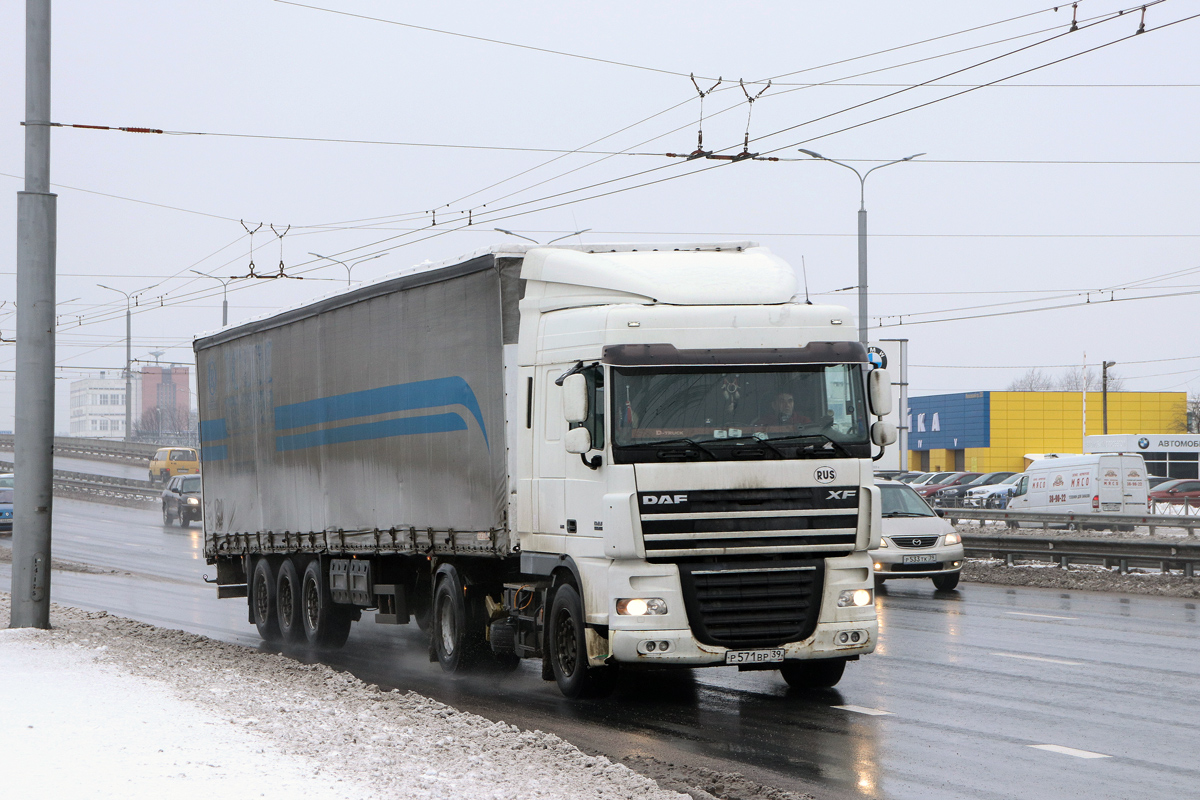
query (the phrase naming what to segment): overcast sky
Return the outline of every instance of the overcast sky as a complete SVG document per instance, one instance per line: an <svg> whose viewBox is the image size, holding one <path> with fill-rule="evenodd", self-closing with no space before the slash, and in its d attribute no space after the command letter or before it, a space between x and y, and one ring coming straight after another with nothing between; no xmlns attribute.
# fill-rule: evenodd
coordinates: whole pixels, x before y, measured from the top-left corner
<svg viewBox="0 0 1200 800"><path fill-rule="evenodd" d="M1027 368L1115 360L1129 390L1200 390L1198 208L1199 19L1155 29L1200 13L1197 0L1169 0L1142 13L1112 17L1120 2L1080 1L1080 30L1068 34L1073 9L1034 2L653 3L564 4L560 2L403 4L378 0L311 0L312 4L377 20L265 0L114 0L105 3L55 0L53 24L53 121L282 138L138 134L65 128L53 130L51 173L58 201L59 385L56 430L66 430L68 381L124 365L124 298L95 284L144 291L133 319L133 358L192 362L192 336L220 325L220 285L188 271L247 275L251 242L239 220L262 227L253 238L256 271L278 272L281 231L285 271L305 280L235 281L228 288L232 323L345 288L346 269L311 257L310 251L349 261L386 253L353 269L355 282L508 240L498 226L544 241L590 227L572 242L756 240L807 273L814 300L856 306L856 285L858 180L842 166L808 160L797 146L862 167L922 152L927 156L875 172L869 179L871 324L878 338L909 338L912 395L1004 388ZM16 198L23 166L24 2L0 3L0 220L0 337L14 336ZM705 101L704 147L729 154L741 152L749 105L737 82L781 76L752 106L750 150L798 161L730 162L484 148L688 153L695 149L700 100L687 74L726 79ZM0 343L0 428L12 428L14 346ZM379 19L517 44L524 48L392 24ZM461 146L446 148L301 140L297 138ZM951 95L1028 70L1034 71L955 97ZM1015 314L1019 310L1084 303L1089 305Z"/></svg>

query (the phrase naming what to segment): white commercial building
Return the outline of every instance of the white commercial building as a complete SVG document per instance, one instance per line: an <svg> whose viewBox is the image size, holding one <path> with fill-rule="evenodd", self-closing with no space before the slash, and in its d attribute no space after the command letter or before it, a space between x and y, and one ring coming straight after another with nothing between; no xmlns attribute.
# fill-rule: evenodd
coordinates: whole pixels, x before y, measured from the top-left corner
<svg viewBox="0 0 1200 800"><path fill-rule="evenodd" d="M125 439L126 401L126 382L119 372L109 373L101 372L99 377L73 381L70 386L70 436L107 439ZM137 409L138 381L133 382L135 410Z"/></svg>
<svg viewBox="0 0 1200 800"><path fill-rule="evenodd" d="M1128 453L1140 453L1146 461L1148 475L1160 477L1196 479L1200 477L1200 434L1180 433L1165 434L1126 434L1090 435L1085 438L1085 450L1089 453L1123 452Z"/></svg>

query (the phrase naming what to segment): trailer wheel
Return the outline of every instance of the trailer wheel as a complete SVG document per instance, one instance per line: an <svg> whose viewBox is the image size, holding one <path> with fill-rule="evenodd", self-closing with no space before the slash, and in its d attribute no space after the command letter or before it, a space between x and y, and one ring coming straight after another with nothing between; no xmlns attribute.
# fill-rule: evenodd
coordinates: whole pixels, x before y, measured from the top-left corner
<svg viewBox="0 0 1200 800"><path fill-rule="evenodd" d="M449 568L439 574L433 600L432 627L432 641L438 662L445 672L456 672L472 666L486 647L483 619L476 620L477 614L471 614L466 588L456 570Z"/></svg>
<svg viewBox="0 0 1200 800"><path fill-rule="evenodd" d="M278 642L281 638L275 604L275 575L268 558L260 556L256 560L252 575L250 594L251 615L261 638L268 642Z"/></svg>
<svg viewBox="0 0 1200 800"><path fill-rule="evenodd" d="M338 649L344 645L350 632L351 623L350 614L333 602L323 573L321 559L312 559L305 569L301 583L301 606L304 635L307 641L312 647L322 649Z"/></svg>
<svg viewBox="0 0 1200 800"><path fill-rule="evenodd" d="M609 694L615 686L615 667L589 668L585 634L583 606L577 590L570 583L562 584L555 592L550 611L548 637L550 662L554 677L562 693L568 698L597 697Z"/></svg>
<svg viewBox="0 0 1200 800"><path fill-rule="evenodd" d="M295 643L304 639L304 631L301 610L301 589L299 577L293 559L285 558L279 567L276 583L276 604L278 624L281 636L286 642Z"/></svg>
<svg viewBox="0 0 1200 800"><path fill-rule="evenodd" d="M829 688L836 685L842 677L847 661L843 658L826 659L785 662L780 670L782 676L789 686L800 689Z"/></svg>

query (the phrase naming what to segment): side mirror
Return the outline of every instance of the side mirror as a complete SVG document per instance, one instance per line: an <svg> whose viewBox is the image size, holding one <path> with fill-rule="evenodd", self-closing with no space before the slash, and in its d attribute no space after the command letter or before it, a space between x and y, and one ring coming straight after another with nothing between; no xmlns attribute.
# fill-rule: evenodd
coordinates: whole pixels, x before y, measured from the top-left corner
<svg viewBox="0 0 1200 800"><path fill-rule="evenodd" d="M568 430L564 437L564 445L567 452L575 454L585 454L592 449L592 445L590 433L585 427L579 427Z"/></svg>
<svg viewBox="0 0 1200 800"><path fill-rule="evenodd" d="M879 368L871 371L868 375L868 397L871 410L874 415L882 417L890 413L892 409L892 400L890 375L886 369Z"/></svg>
<svg viewBox="0 0 1200 800"><path fill-rule="evenodd" d="M897 429L892 423L880 420L871 425L870 431L871 440L876 446L884 447L893 444L897 441Z"/></svg>
<svg viewBox="0 0 1200 800"><path fill-rule="evenodd" d="M588 396L586 379L584 375L576 373L567 377L563 383L563 403L564 415L568 423L581 423L587 420L588 414Z"/></svg>

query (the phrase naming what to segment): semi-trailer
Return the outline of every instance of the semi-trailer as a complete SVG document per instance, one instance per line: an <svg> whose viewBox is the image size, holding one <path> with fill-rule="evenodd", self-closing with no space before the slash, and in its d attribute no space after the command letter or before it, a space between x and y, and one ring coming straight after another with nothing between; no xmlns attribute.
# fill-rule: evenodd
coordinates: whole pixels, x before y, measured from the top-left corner
<svg viewBox="0 0 1200 800"><path fill-rule="evenodd" d="M896 429L878 418L890 410L890 381L885 370L872 368L847 309L805 302L790 266L761 246L736 243L500 247L379 281L196 339L206 559L216 566L218 598L247 597L249 619L265 640L318 648L339 648L366 611L378 625L414 622L429 634L430 654L450 673L484 663L502 668L532 657L569 698L610 691L618 669L736 665L741 669L777 669L792 686L832 686L848 662L875 650L878 636L869 550L879 544L880 502L870 466Z"/></svg>

